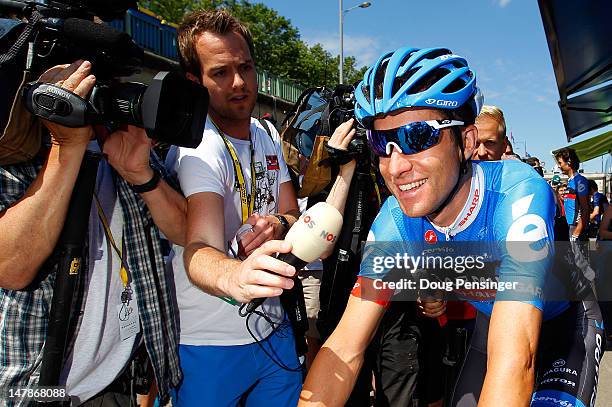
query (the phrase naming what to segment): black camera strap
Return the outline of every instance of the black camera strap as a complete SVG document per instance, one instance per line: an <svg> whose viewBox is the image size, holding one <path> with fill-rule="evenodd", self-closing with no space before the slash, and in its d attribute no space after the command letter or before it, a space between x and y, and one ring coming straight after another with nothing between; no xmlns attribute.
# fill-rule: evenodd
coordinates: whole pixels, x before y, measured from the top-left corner
<svg viewBox="0 0 612 407"><path fill-rule="evenodd" d="M34 9L24 29L21 34L15 42L8 51L0 56L0 67L2 67L5 63L10 62L18 55L22 48L30 39L37 29L39 24L43 17L44 16Z"/></svg>
<svg viewBox="0 0 612 407"><path fill-rule="evenodd" d="M336 167L347 164L354 159L358 159L361 153L357 151L352 151L340 149L330 146L329 146L328 142L325 142L325 148L328 153L328 157L320 161L318 165L320 166L325 165L325 166L330 165Z"/></svg>

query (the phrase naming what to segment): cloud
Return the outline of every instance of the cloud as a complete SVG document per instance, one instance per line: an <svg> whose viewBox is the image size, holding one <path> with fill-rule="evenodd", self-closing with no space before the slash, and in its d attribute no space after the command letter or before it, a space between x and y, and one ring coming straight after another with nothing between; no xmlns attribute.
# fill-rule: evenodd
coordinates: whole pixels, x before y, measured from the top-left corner
<svg viewBox="0 0 612 407"><path fill-rule="evenodd" d="M497 4L502 8L506 7L511 1L512 0L496 0Z"/></svg>
<svg viewBox="0 0 612 407"><path fill-rule="evenodd" d="M345 34L343 40L343 47L344 57L353 56L356 58L357 66L360 67L365 65L368 66L374 63L381 54L389 48L390 44L383 45L383 41L378 38L362 35L349 35ZM310 34L302 35L303 39L309 46L313 46L318 43L322 45L322 47L333 55L339 54L339 33L318 32Z"/></svg>
<svg viewBox="0 0 612 407"><path fill-rule="evenodd" d="M558 106L554 95L548 95L536 94L535 96L535 100L536 102L544 105L550 107L554 107ZM547 94L551 92L546 92Z"/></svg>

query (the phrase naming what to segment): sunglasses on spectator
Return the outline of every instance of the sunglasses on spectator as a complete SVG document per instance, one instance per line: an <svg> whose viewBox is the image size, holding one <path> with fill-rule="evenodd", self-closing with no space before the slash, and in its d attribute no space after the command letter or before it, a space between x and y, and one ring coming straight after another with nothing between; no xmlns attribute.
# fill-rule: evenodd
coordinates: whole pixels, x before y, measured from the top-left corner
<svg viewBox="0 0 612 407"><path fill-rule="evenodd" d="M464 121L450 120L429 120L427 121L412 122L394 129L382 130L367 130L367 136L368 142L375 155L382 157L387 157L391 155L392 147L397 148L401 154L413 154L421 152L430 148L438 144L440 139L441 130L445 128L464 125Z"/></svg>

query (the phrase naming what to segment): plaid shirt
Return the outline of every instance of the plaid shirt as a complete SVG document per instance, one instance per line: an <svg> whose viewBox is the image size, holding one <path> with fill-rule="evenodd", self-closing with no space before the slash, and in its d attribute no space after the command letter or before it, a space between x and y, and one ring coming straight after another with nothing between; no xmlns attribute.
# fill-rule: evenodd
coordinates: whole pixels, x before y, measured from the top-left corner
<svg viewBox="0 0 612 407"><path fill-rule="evenodd" d="M178 361L178 334L172 288L164 272L164 264L160 244L159 232L143 200L131 190L126 181L117 176L115 185L124 217L123 233L125 237L127 262L132 274L145 345L154 370L161 399L164 403L168 400L170 388L177 386L182 377ZM0 393L9 386L24 387L34 385L38 382L56 272L58 265L53 257L43 265L36 280L24 290L8 290L0 288ZM32 162L0 167L0 211L5 210L22 197L44 164L43 158ZM74 309L80 309L83 301L84 290L77 290ZM164 174L165 170L153 154L151 158L152 167ZM73 332L80 324L80 314L71 328ZM83 270L88 270L86 258Z"/></svg>

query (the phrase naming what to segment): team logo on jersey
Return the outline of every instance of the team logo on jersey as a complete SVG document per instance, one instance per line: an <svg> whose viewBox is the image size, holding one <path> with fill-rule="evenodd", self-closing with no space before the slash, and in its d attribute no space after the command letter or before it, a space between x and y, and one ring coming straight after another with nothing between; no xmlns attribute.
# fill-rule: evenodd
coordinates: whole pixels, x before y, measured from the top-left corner
<svg viewBox="0 0 612 407"><path fill-rule="evenodd" d="M586 189L586 185L583 183L579 183L578 186L578 191L579 193L583 193Z"/></svg>
<svg viewBox="0 0 612 407"><path fill-rule="evenodd" d="M533 249L532 244L548 237L548 234L545 221L540 215L527 213L534 197L534 193L525 197L520 199L512 204L512 216L513 222L508 230L506 238L506 246L509 254L518 261L525 262L532 262L541 260L547 257L549 252L549 246L545 244L539 249Z"/></svg>
<svg viewBox="0 0 612 407"><path fill-rule="evenodd" d="M563 359L559 359L555 361L554 361L552 365L554 368L558 368L563 367L566 363L567 362Z"/></svg>
<svg viewBox="0 0 612 407"><path fill-rule="evenodd" d="M425 241L428 243L433 244L437 242L437 237L436 233L432 230L430 229L431 230L427 230L424 236Z"/></svg>
<svg viewBox="0 0 612 407"><path fill-rule="evenodd" d="M277 155L266 155L267 168L269 171L272 170L278 170L280 169Z"/></svg>
<svg viewBox="0 0 612 407"><path fill-rule="evenodd" d="M459 223L459 226L463 226L469 219L472 215L473 215L474 211L478 205L480 199L480 195L479 190L477 187L474 191L474 195L468 211L464 217Z"/></svg>

